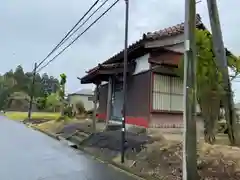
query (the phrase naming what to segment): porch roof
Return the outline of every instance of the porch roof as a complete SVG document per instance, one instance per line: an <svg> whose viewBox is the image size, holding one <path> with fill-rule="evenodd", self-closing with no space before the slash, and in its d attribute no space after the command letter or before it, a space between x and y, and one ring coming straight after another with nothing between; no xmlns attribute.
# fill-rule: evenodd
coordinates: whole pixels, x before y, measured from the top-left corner
<svg viewBox="0 0 240 180"><path fill-rule="evenodd" d="M109 76L114 75L120 74L124 72L123 71L124 66L123 62L117 62L119 63L104 64L100 64L96 67L86 72L88 74L81 78L77 78L80 79L82 84L93 83L98 83L99 80L104 81L108 81ZM134 68L135 70L135 64L137 64L133 61L128 63L128 72L133 72Z"/></svg>

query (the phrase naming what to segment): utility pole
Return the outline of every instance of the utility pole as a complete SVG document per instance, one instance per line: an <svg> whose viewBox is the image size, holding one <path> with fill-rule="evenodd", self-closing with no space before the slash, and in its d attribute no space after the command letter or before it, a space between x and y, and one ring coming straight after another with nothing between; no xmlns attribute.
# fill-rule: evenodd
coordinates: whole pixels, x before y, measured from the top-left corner
<svg viewBox="0 0 240 180"><path fill-rule="evenodd" d="M35 86L34 88L35 84L36 74L37 67L37 63L35 63L33 72L33 76L31 90L30 99L29 104L28 117L29 121L31 119L32 107L33 102L34 90Z"/></svg>
<svg viewBox="0 0 240 180"><path fill-rule="evenodd" d="M113 78L112 76L109 76L108 86L108 90L107 105L107 109L106 124L106 128L108 128L109 122L111 118L112 104L112 86L113 88L112 84Z"/></svg>
<svg viewBox="0 0 240 180"><path fill-rule="evenodd" d="M92 132L95 133L96 131L96 122L97 108L98 99L99 89L99 83L96 83L96 87L95 87L93 100L94 104L94 107L92 121Z"/></svg>
<svg viewBox="0 0 240 180"><path fill-rule="evenodd" d="M233 99L231 86L229 78L229 75L227 63L227 59L224 45L223 40L222 34L219 17L218 9L216 0L207 0L209 15L212 33L213 42L215 57L216 55L216 63L219 69L223 76L224 88L226 95L223 96L225 115L228 127L228 132L229 138L232 144L236 144L236 140L234 135L236 135L236 130L234 130L236 123L236 116L233 105L234 104Z"/></svg>
<svg viewBox="0 0 240 180"><path fill-rule="evenodd" d="M185 25L184 30L185 40L184 69L184 114L183 118L184 122L184 134L183 157L183 180L198 180L197 167L197 157L196 150L197 146L196 131L196 42L195 38L196 30L196 0L185 0Z"/></svg>
<svg viewBox="0 0 240 180"><path fill-rule="evenodd" d="M125 35L125 42L124 59L124 64L123 81L123 90L124 98L123 107L122 128L121 133L122 137L121 148L121 163L124 163L125 149L125 130L126 114L126 110L127 92L127 76L128 52L128 32L129 14L129 0L125 0Z"/></svg>

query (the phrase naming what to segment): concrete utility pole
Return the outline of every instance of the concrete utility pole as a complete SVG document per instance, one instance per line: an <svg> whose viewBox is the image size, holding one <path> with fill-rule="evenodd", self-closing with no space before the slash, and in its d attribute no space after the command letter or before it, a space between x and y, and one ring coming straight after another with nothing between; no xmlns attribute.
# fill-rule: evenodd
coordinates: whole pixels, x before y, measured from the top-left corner
<svg viewBox="0 0 240 180"><path fill-rule="evenodd" d="M217 4L216 0L207 0L209 15L212 33L213 42L215 57L216 55L216 63L223 76L224 86L225 91L226 95L223 96L224 103L225 115L228 127L230 141L232 141L231 143L235 144L236 142L235 136L236 131L234 131L233 127L235 127L236 119L236 115L234 109L234 105L231 86L229 78L229 74L228 70L227 59L224 45L223 40L218 11Z"/></svg>
<svg viewBox="0 0 240 180"><path fill-rule="evenodd" d="M94 105L93 113L92 122L92 131L93 133L96 132L96 121L97 117L96 119L97 112L97 108L99 89L99 83L97 83L94 91L94 95L93 99Z"/></svg>
<svg viewBox="0 0 240 180"><path fill-rule="evenodd" d="M113 79L112 81L113 77L111 76L109 77L108 86L108 90L107 105L107 110L106 123L106 127L108 127L110 119L111 119L112 104L112 86L113 82L112 84Z"/></svg>
<svg viewBox="0 0 240 180"><path fill-rule="evenodd" d="M183 180L198 180L197 167L197 160L196 147L197 143L196 134L196 42L195 38L196 30L196 0L185 0L185 25L184 29L185 41L184 67L184 126L184 134L183 157Z"/></svg>
<svg viewBox="0 0 240 180"><path fill-rule="evenodd" d="M37 63L35 63L33 73L33 77L32 81L31 92L29 104L28 117L29 121L31 119L32 107L33 102L34 90L35 86L34 88L35 84L36 74L37 67Z"/></svg>
<svg viewBox="0 0 240 180"><path fill-rule="evenodd" d="M127 75L128 53L128 31L129 13L129 0L125 0L126 7L125 14L125 42L124 59L124 64L123 81L123 92L124 96L123 109L122 126L122 131L121 135L122 134L121 151L121 163L124 163L125 147L125 130L126 114L126 110L127 92Z"/></svg>

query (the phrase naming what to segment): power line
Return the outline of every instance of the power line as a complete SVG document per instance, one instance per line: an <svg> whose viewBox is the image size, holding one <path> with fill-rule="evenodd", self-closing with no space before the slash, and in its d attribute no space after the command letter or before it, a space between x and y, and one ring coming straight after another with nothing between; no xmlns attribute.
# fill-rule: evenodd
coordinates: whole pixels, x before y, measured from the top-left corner
<svg viewBox="0 0 240 180"><path fill-rule="evenodd" d="M111 9L120 1L118 0L117 0L105 11L94 21L81 33L70 43L56 55L49 61L36 72L39 72L44 68L46 67L52 62L60 55L69 47L74 43L86 32L100 19Z"/></svg>
<svg viewBox="0 0 240 180"><path fill-rule="evenodd" d="M78 25L86 16L94 7L98 4L99 0L96 0L95 2L88 10L79 20L71 29L64 37L53 49L41 62L37 65L37 68L41 66L47 59L48 58L53 54L51 53L53 53L61 46L63 42L69 35Z"/></svg>
<svg viewBox="0 0 240 180"><path fill-rule="evenodd" d="M91 15L76 29L61 43L61 45L65 43L71 36L72 38L72 35L76 33L80 28L84 26L87 21L95 14L96 14L96 12L104 6L109 0L105 0Z"/></svg>

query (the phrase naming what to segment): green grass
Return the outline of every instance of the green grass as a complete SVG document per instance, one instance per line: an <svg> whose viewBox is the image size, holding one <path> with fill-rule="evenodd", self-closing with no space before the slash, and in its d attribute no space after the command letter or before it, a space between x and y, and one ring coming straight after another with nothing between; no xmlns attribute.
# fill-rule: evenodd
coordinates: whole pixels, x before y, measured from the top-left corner
<svg viewBox="0 0 240 180"><path fill-rule="evenodd" d="M59 118L60 117L60 113L59 112L55 113L51 112L33 112L31 116L32 116L32 119L44 119L55 120ZM18 121L25 120L28 116L28 112L6 112L5 114L9 119L16 120L20 120Z"/></svg>

